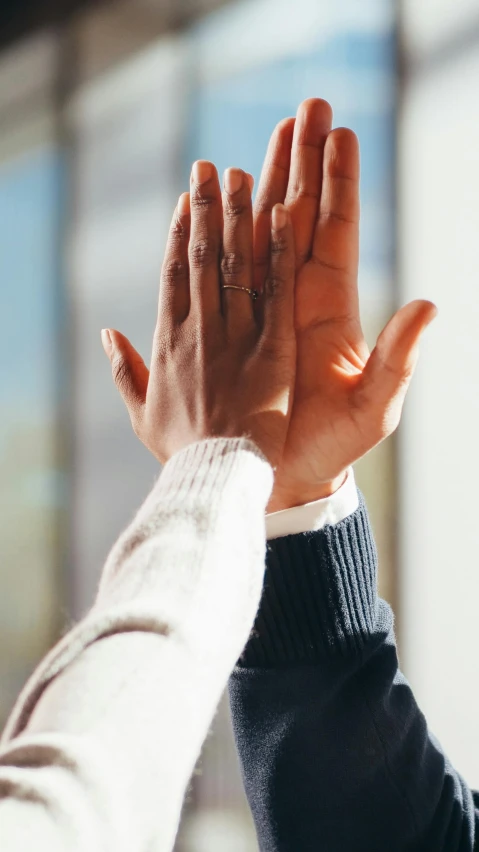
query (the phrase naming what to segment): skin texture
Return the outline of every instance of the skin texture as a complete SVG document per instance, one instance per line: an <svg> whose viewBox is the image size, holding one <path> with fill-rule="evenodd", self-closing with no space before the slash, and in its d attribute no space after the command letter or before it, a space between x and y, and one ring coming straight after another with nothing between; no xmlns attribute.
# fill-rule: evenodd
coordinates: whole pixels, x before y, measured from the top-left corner
<svg viewBox="0 0 479 852"><path fill-rule="evenodd" d="M289 288L271 286L271 216L274 206L283 201L291 216L295 248L294 304L283 298L275 303L292 312L290 318L282 317L283 364L289 364L292 348L296 347L296 376L293 399L279 405L289 429L281 452L273 451L276 466L275 485L268 509L269 513L331 495L343 482L347 468L393 432L398 425L406 392L417 360L420 336L436 314L435 306L425 301L414 301L397 312L380 335L372 354L368 349L360 325L358 291L359 231L359 143L353 131L343 128L332 130L332 108L321 99L308 99L300 105L296 118L287 118L276 127L271 138L261 176L253 216L254 248L243 239L239 253L234 244L232 223L240 219L251 232L251 211L240 215L234 212L235 203L226 201L225 255L221 258L207 248L208 264L201 255L201 226L193 226L189 255L191 286L185 284L188 274L185 248L176 272L167 258L160 295L159 329L156 333L151 382L143 362L125 338L117 332L110 332L114 341L113 373L129 408L135 430L161 461L166 455L154 449L151 437L145 439L137 412L143 412L146 398L149 423L155 394L162 394L157 363L163 345L163 312L170 310L164 294L169 293L179 317L189 316L188 333L193 339L206 332L205 319L208 311L218 314L220 303L226 313L227 339L248 334L253 314L257 330L264 329L274 289L281 293ZM185 431L183 441L190 435L206 437L209 428L216 434L230 434L233 428L251 429L251 419L240 420L235 408L232 422L203 416L202 425ZM215 374L214 407L228 411L232 382L231 365L223 359ZM192 185L192 208L195 216L203 206L209 209L211 227L219 240L221 207L217 188L215 199L201 199L201 189ZM222 283L251 282L264 295L252 305L248 295L234 290L220 294L220 275L212 267L221 263ZM197 271L201 266L210 266L202 280L207 281L207 313L193 306L205 302ZM184 408L192 403L178 400L169 407L185 420ZM284 331L293 317L296 342L292 342ZM278 385L273 381L270 398L277 399ZM165 445L169 454L177 444L169 439ZM185 388L178 382L176 394L185 393ZM252 176L244 175L251 189Z"/></svg>
<svg viewBox="0 0 479 852"><path fill-rule="evenodd" d="M247 292L222 288L222 284L253 289L253 218L250 176L238 169L229 169L225 176L225 190L222 196L215 166L207 161L199 161L193 165L190 192L181 196L172 221L161 277L158 315L150 372L130 342L117 331L103 330L103 344L112 366L113 378L127 406L135 433L162 463L187 445L209 437L251 437L274 467L281 461L291 411L296 355L294 327L294 248L291 218L283 205L276 205L270 218L269 263L265 281L261 322L255 317L252 298Z"/></svg>
<svg viewBox="0 0 479 852"><path fill-rule="evenodd" d="M300 105L296 119L288 119L277 127L270 144L259 189L255 216L256 283L259 288L266 266L268 241L267 212L272 203L284 199L293 219L296 254L295 321L297 344L297 367L293 408L283 457L276 473L274 490L268 510L275 511L319 499L333 493L344 480L346 469L394 431L399 422L406 392L416 363L420 336L436 314L435 306L425 301L415 301L398 311L382 332L372 353L368 349L360 325L358 291L359 234L359 144L354 132L343 128L332 130L332 109L324 100L310 99Z"/></svg>

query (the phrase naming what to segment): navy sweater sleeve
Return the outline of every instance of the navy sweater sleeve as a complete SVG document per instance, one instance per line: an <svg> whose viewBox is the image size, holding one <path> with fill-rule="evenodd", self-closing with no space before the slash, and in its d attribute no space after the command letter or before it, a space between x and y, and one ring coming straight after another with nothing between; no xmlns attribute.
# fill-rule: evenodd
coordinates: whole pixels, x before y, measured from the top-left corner
<svg viewBox="0 0 479 852"><path fill-rule="evenodd" d="M399 670L391 609L377 594L377 556L365 504L361 496L359 509L340 524L315 532L273 540L268 546L265 586L255 628L229 684L233 724L247 794L256 826L261 852L470 852L479 846L479 798L468 789L429 730L407 682Z"/></svg>

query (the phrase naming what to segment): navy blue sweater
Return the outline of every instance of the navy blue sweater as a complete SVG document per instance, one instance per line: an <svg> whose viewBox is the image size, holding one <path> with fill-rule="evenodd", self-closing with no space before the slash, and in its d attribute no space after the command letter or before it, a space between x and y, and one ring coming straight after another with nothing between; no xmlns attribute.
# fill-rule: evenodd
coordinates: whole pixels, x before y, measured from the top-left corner
<svg viewBox="0 0 479 852"><path fill-rule="evenodd" d="M253 633L229 684L234 729L246 791L256 826L261 852L454 852L479 849L479 795L471 793L431 733L399 668L390 607L377 596L377 555L363 498L357 511L343 522L316 532L280 538L269 543L263 596Z"/></svg>

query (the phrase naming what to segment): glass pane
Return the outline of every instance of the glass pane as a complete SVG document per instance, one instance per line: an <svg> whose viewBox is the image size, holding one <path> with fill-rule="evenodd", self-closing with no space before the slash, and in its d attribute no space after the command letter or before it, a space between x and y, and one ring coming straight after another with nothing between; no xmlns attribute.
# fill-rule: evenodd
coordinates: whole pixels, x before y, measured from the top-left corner
<svg viewBox="0 0 479 852"><path fill-rule="evenodd" d="M66 493L60 459L59 432L62 392L59 382L58 343L64 326L63 295L59 259L63 180L63 160L52 140L52 116L49 88L53 44L47 38L30 43L10 52L0 64L0 123L3 131L0 146L0 492L0 683L0 728L15 698L40 657L52 643L61 620L63 608L62 534Z"/></svg>

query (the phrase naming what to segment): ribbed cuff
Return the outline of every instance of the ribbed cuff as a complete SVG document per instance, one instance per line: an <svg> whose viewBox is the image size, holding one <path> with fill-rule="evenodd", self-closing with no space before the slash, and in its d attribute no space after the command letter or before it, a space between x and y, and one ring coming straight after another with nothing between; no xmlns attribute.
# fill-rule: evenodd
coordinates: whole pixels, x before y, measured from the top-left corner
<svg viewBox="0 0 479 852"><path fill-rule="evenodd" d="M320 659L358 654L375 630L378 611L377 580L377 555L364 498L359 493L359 509L336 526L328 526L317 532L288 536L271 541L268 546L263 594L253 631L238 665L244 667L270 667L299 663L313 663Z"/></svg>
<svg viewBox="0 0 479 852"><path fill-rule="evenodd" d="M244 471L251 477L251 468L264 468L261 482L264 486L266 503L272 487L273 477L270 464L256 445L247 438L215 438L194 443L175 454L164 466L159 483L160 490L166 492L169 501L173 502L178 499L192 501L204 498L211 502L218 502L221 498L222 490L234 474L242 476ZM198 470L202 470L202 475L198 475Z"/></svg>

